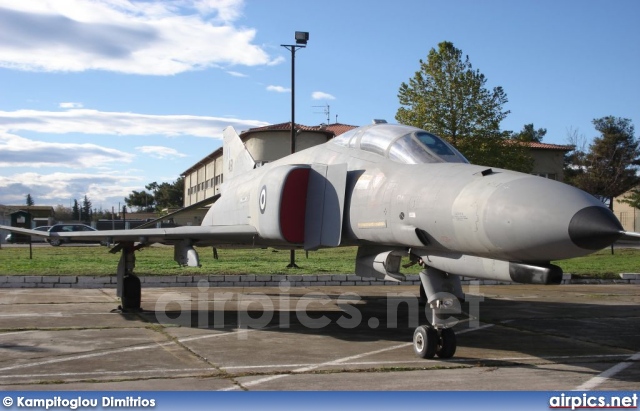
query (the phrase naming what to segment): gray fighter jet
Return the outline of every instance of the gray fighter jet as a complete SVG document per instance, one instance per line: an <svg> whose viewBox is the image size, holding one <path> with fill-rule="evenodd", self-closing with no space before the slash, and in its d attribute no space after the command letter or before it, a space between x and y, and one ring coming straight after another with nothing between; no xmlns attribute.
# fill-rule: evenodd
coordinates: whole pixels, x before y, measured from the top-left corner
<svg viewBox="0 0 640 411"><path fill-rule="evenodd" d="M464 299L460 276L532 284L559 284L562 278L562 270L548 262L582 256L608 246L622 237L638 239L640 234L626 232L611 211L592 195L562 183L522 173L470 164L455 148L439 137L420 129L402 125L374 124L351 130L330 141L256 168L254 161L233 128L224 130L224 184L200 226L69 233L47 233L10 227L0 228L25 234L76 239L90 237L117 244L110 252L122 252L118 270L118 294L125 309L139 307L140 291L134 280L135 250L154 243L175 245L175 260L182 265L199 266L199 258L194 246L247 246L313 250L342 246L358 246L355 273L360 276L399 281L405 277L400 272L402 256L422 265L421 292L434 313L431 324L418 327L414 333L414 351L422 358L452 358L456 349L456 335L438 315L456 299Z"/></svg>

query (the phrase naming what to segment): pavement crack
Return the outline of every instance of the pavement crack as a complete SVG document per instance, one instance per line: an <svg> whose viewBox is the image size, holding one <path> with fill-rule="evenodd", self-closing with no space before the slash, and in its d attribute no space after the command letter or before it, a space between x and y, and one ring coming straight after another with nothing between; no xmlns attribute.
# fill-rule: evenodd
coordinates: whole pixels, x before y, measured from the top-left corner
<svg viewBox="0 0 640 411"><path fill-rule="evenodd" d="M240 382L236 380L236 377L220 367L220 366L213 362L185 344L178 338L166 332L166 328L159 324L147 328L159 333L165 337L169 341L178 346L201 362L218 372L217 377L227 379L233 384L237 386L242 390L247 391L247 388L243 386Z"/></svg>

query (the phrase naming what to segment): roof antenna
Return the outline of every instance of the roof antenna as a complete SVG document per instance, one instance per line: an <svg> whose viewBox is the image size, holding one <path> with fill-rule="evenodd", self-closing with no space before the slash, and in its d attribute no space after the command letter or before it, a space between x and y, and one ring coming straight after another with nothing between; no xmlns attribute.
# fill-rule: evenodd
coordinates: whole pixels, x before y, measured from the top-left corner
<svg viewBox="0 0 640 411"><path fill-rule="evenodd" d="M327 123L325 124L329 125L330 123L330 107L328 104L321 106L312 106L316 108L322 107L323 109L323 114L325 114L327 119ZM321 112L315 112L314 113L318 114Z"/></svg>

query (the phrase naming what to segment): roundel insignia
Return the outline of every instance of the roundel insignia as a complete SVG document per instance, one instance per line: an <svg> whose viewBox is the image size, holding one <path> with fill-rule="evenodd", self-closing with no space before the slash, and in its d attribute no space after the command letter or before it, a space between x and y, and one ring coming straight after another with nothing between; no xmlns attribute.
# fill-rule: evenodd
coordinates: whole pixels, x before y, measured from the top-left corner
<svg viewBox="0 0 640 411"><path fill-rule="evenodd" d="M259 207L262 214L264 214L265 208L266 210L267 196L267 191L266 186L263 186L260 193L259 200Z"/></svg>

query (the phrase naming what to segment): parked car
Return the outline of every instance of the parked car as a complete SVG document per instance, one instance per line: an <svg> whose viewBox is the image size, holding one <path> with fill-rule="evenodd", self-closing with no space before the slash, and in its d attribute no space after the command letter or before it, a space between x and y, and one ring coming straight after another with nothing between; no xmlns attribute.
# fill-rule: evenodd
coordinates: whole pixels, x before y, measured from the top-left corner
<svg viewBox="0 0 640 411"><path fill-rule="evenodd" d="M68 232L99 231L94 228L83 224L57 224L50 227L49 232L59 232L64 233ZM46 241L53 246L59 246L66 243L99 243L102 245L108 245L106 240L102 241L91 239L82 240L78 239L70 239L61 237L57 237L51 238L52 237L46 239Z"/></svg>
<svg viewBox="0 0 640 411"><path fill-rule="evenodd" d="M6 236L5 241L7 243L28 243L29 236L21 234L10 233ZM46 238L37 236L31 236L31 242L44 242ZM39 231L48 231L50 228L50 226L40 226L33 229Z"/></svg>

